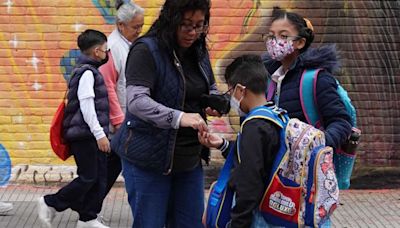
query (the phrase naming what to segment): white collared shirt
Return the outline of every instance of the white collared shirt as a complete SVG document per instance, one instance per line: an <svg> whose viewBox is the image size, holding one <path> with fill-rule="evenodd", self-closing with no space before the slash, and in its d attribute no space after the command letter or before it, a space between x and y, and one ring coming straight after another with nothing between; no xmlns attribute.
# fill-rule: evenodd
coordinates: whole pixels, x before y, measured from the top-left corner
<svg viewBox="0 0 400 228"><path fill-rule="evenodd" d="M279 101L281 88L281 84L283 80L286 75L287 71L286 72L283 70L283 66L281 66L271 75L271 79L277 84L275 93L274 100L276 106L279 107Z"/></svg>

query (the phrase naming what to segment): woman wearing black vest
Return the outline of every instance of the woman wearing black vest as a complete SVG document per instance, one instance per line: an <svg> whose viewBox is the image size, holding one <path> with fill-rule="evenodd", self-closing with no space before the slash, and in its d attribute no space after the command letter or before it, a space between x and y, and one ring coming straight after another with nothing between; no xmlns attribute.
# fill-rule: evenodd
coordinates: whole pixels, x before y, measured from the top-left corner
<svg viewBox="0 0 400 228"><path fill-rule="evenodd" d="M159 18L155 21L148 32L134 43L128 56L126 69L127 87L127 111L125 120L112 143L112 148L121 156L126 188L134 219L133 227L155 228L160 227L202 227L201 220L204 208L203 183L203 172L200 158L204 147L198 141L197 132L207 129L205 121L206 113L200 102L201 96L217 92L214 78L206 46L206 38L210 15L210 0L166 0L161 10ZM207 114L218 114L212 110Z"/></svg>

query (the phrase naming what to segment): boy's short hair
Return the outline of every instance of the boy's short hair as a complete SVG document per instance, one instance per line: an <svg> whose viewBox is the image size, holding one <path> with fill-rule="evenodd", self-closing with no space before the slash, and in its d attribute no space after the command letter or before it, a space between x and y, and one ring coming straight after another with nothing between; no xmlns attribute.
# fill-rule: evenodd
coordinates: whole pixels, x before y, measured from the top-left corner
<svg viewBox="0 0 400 228"><path fill-rule="evenodd" d="M108 41L106 35L99 31L90 29L87 29L78 36L77 42L79 49L80 47L81 52L85 52L93 47L97 45L101 45Z"/></svg>
<svg viewBox="0 0 400 228"><path fill-rule="evenodd" d="M267 72L262 61L261 57L257 55L247 54L249 55L243 55L237 58L226 68L225 75L225 79L228 84L234 86L239 83L254 93L257 94L265 93L267 81L266 80L267 76Z"/></svg>

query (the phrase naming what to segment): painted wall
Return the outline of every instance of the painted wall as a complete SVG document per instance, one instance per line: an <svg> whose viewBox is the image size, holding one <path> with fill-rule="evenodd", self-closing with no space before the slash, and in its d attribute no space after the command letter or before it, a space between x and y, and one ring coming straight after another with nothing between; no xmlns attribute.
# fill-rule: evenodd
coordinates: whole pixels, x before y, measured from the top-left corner
<svg viewBox="0 0 400 228"><path fill-rule="evenodd" d="M301 13L313 22L316 33L316 46L328 43L336 43L341 52L343 63L342 71L338 78L348 90L358 109L359 124L364 133L358 160L359 164L382 166L400 166L400 92L399 1L277 1L255 0L213 0L211 26L209 40L212 62L220 90L227 90L222 77L225 66L235 57L244 53L262 53L266 50L260 35L266 31L272 7L276 5ZM23 164L62 164L51 152L48 139L49 126L53 114L64 95L66 87L64 78L71 70L74 60L78 53L76 43L77 34L88 28L97 29L109 34L114 27L112 1L101 0L83 1L59 0L2 0L0 4L0 142L10 153L14 165ZM162 0L140 0L135 1L146 9L145 32L158 14ZM214 131L230 136L238 122L237 118L210 119ZM64 164L74 164L70 161Z"/></svg>

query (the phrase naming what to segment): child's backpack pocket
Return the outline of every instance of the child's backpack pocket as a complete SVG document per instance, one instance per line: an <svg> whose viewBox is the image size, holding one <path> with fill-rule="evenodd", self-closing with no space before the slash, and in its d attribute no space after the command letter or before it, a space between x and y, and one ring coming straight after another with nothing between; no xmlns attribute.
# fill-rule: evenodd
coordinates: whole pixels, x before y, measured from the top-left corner
<svg viewBox="0 0 400 228"><path fill-rule="evenodd" d="M297 227L298 220L300 208L300 201L302 192L301 187L298 183L282 176L283 175L277 174L272 178L271 182L266 191L262 201L260 205L260 211L263 212L263 215L266 220L276 224L284 225L286 227Z"/></svg>

